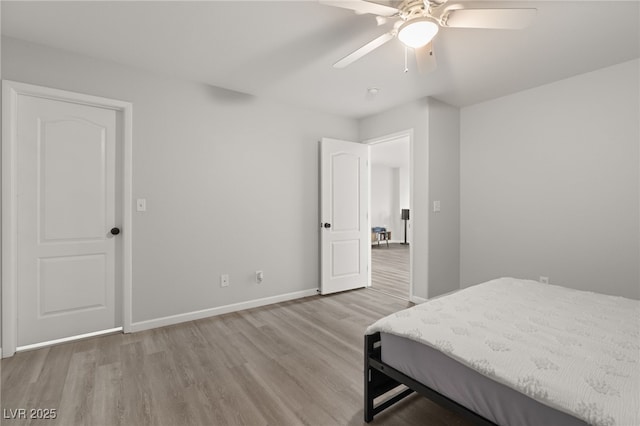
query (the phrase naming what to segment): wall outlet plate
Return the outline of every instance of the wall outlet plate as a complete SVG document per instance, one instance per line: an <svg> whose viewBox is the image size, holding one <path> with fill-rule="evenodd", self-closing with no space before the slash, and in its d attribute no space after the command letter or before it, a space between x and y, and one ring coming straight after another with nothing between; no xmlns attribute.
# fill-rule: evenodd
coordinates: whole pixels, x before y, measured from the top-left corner
<svg viewBox="0 0 640 426"><path fill-rule="evenodd" d="M146 211L146 199L144 198L140 198L136 199L136 209L138 212L142 212Z"/></svg>
<svg viewBox="0 0 640 426"><path fill-rule="evenodd" d="M229 286L230 281L229 279L229 275L227 274L222 274L220 277L220 287L225 287Z"/></svg>

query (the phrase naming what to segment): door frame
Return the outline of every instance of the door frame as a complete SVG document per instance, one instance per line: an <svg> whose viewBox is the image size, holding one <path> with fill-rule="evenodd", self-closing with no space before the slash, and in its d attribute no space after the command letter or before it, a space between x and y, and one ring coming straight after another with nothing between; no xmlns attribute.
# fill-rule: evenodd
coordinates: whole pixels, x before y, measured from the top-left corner
<svg viewBox="0 0 640 426"><path fill-rule="evenodd" d="M17 327L18 310L17 291L17 267L18 263L17 208L17 102L19 94L114 110L117 114L117 125L119 132L117 142L120 146L122 155L115 161L122 161L121 213L123 231L122 236L122 248L117 259L122 266L120 277L116 276L116 283L121 282L122 294L122 315L123 333L131 332L132 314L132 111L133 103L7 80L2 80L2 276L2 341L0 357L12 357L16 351L18 334Z"/></svg>
<svg viewBox="0 0 640 426"><path fill-rule="evenodd" d="M410 205L411 216L415 217L414 208L414 157L413 153L414 147L414 132L412 128L380 137L366 140L363 143L370 145L370 146L394 141L401 138L408 138L410 151L409 165ZM415 302L413 279L414 272L413 233L413 226L409 228L408 234L412 243L409 246L410 267L409 276L409 291L408 298L410 302ZM372 283L371 275L372 267L371 247L369 247L368 264L368 287L371 287ZM369 213L371 210L371 164L369 164ZM371 229L371 215L368 215L369 229Z"/></svg>

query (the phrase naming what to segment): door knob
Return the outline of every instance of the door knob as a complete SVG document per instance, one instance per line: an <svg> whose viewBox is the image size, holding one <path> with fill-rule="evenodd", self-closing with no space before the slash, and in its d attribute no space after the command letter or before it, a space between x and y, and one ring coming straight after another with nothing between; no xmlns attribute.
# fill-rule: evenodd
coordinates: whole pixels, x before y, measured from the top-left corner
<svg viewBox="0 0 640 426"><path fill-rule="evenodd" d="M328 228L327 229L331 228L331 224L329 223L324 223L324 228Z"/></svg>
<svg viewBox="0 0 640 426"><path fill-rule="evenodd" d="M116 227L115 227L111 229L110 232L113 235L118 235L120 233L120 229Z"/></svg>

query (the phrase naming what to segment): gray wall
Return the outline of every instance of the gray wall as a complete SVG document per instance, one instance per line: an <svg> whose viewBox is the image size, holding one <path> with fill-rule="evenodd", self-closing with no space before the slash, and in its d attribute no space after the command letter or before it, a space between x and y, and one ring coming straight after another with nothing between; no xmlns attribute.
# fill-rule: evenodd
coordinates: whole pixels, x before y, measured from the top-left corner
<svg viewBox="0 0 640 426"><path fill-rule="evenodd" d="M570 287L636 298L640 297L639 164L640 125L639 61L635 60L462 109L461 116L461 283L467 286L501 276L511 276L534 279L545 276L553 283Z"/></svg>
<svg viewBox="0 0 640 426"><path fill-rule="evenodd" d="M2 346L2 338L1 340L2 332L2 293L0 290L0 353ZM0 41L0 81L2 78L2 44ZM0 138L2 134L2 119L1 121L2 113L2 102L0 102ZM0 7L0 34L1 32L1 11L2 7ZM0 261L0 277L2 277L2 266ZM0 259L2 258L1 243L0 245ZM2 237L1 226L0 227L0 238ZM0 201L0 212L2 208ZM0 395L1 391L2 386L0 386ZM0 158L0 164L1 162L1 156ZM1 366L0 371L1 373Z"/></svg>
<svg viewBox="0 0 640 426"><path fill-rule="evenodd" d="M12 39L4 38L3 43L2 75L8 79L133 102L133 196L147 198L147 212L133 215L133 318L135 322L316 288L319 284L318 197L318 140L323 136L351 140L357 139L357 121L288 106L200 84L177 80L130 68ZM220 289L219 276L222 272L230 274L231 286ZM265 280L261 285L254 284L254 271L264 270Z"/></svg>
<svg viewBox="0 0 640 426"><path fill-rule="evenodd" d="M360 141L381 137L405 130L413 129L413 151L412 155L413 179L413 210L411 218L413 229L413 274L414 295L423 298L430 298L459 288L459 136L459 113L457 109L432 99L424 98L360 120ZM433 200L441 200L443 208L440 213L434 214L430 207Z"/></svg>
<svg viewBox="0 0 640 426"><path fill-rule="evenodd" d="M459 140L460 118L459 109L433 99L429 99L429 186L431 203L429 213L429 298L459 289L460 283L460 148ZM439 200L441 204L441 211L437 213L433 211L433 200Z"/></svg>
<svg viewBox="0 0 640 426"><path fill-rule="evenodd" d="M371 165L370 192L370 210L369 215L372 226L384 226L390 231L393 238L397 240L398 224L396 209L399 213L398 190L399 185L397 169L382 165Z"/></svg>
<svg viewBox="0 0 640 426"><path fill-rule="evenodd" d="M369 213L372 226L385 226L391 233L391 240L394 242L404 242L404 221L401 220L401 210L410 206L409 200L410 196L409 191L409 186L404 184L409 181L408 172L408 168L391 167L384 165L379 165L373 164L371 167L371 196L370 203L371 209ZM375 149L376 145L372 145L371 150ZM409 230L410 221L407 224Z"/></svg>

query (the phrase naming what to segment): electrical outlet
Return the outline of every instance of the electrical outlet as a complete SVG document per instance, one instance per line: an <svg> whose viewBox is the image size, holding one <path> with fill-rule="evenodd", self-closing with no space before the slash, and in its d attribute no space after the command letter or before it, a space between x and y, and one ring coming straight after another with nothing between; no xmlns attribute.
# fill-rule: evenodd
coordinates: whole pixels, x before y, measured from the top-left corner
<svg viewBox="0 0 640 426"><path fill-rule="evenodd" d="M258 269L255 274L256 283L261 284L264 278L264 276L263 271L259 270Z"/></svg>
<svg viewBox="0 0 640 426"><path fill-rule="evenodd" d="M228 287L230 282L228 274L222 274L220 277L220 287Z"/></svg>
<svg viewBox="0 0 640 426"><path fill-rule="evenodd" d="M540 276L539 281L541 283L545 284L549 284L549 277L544 276Z"/></svg>
<svg viewBox="0 0 640 426"><path fill-rule="evenodd" d="M145 212L146 210L146 199L144 198L138 198L136 201L136 210L139 212Z"/></svg>

